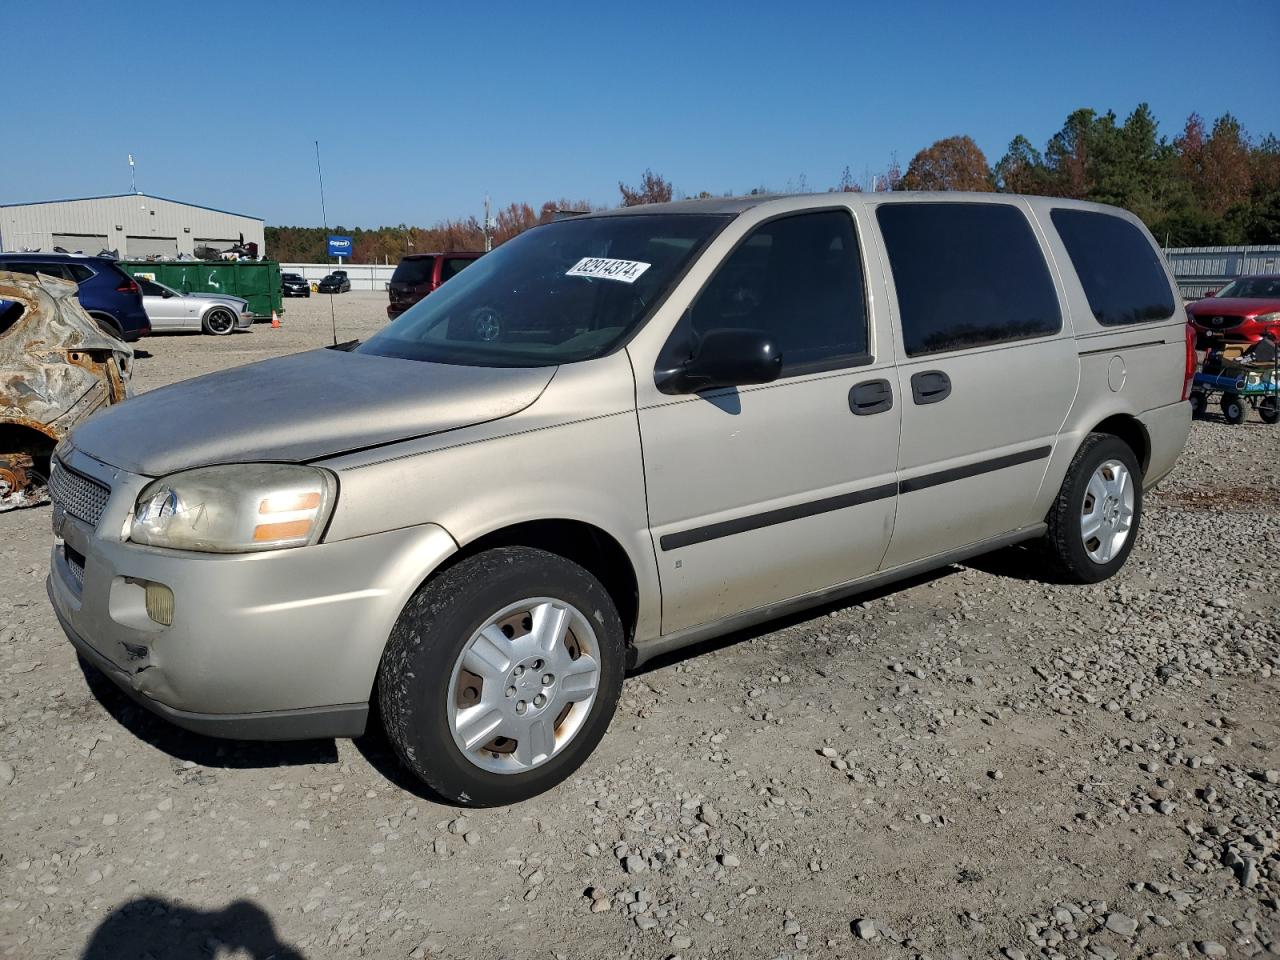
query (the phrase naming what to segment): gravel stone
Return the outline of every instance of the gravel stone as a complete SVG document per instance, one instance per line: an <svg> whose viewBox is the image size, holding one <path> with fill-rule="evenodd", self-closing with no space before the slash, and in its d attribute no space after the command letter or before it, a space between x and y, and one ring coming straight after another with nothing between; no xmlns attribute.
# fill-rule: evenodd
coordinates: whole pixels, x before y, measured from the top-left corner
<svg viewBox="0 0 1280 960"><path fill-rule="evenodd" d="M1105 927L1109 930L1123 936L1131 936L1137 931L1138 925L1138 921L1123 914L1113 912L1108 915L1105 922Z"/></svg>
<svg viewBox="0 0 1280 960"><path fill-rule="evenodd" d="M1116 960L1121 956L1263 956L1280 951L1280 740L1275 693L1280 674L1280 428L1226 425L1215 411L1192 424L1187 450L1172 474L1146 493L1140 535L1126 567L1106 582L1076 587L1042 580L1033 544L982 557L688 650L625 676L617 714L590 762L559 786L524 803L489 809L442 806L407 780L378 739L273 744L205 740L167 725L82 670L48 604L49 506L0 513L7 572L0 598L0 909L0 942L11 957L93 957L122 942L136 956L213 956L230 951L305 957L526 957L535 946L550 958L890 957ZM287 301L286 325L223 337L155 336L143 341L134 366L136 393L254 360L330 344L329 297ZM386 292L333 296L339 340L364 339L386 328ZM451 470L453 446L500 429L492 425L415 443ZM531 463L515 455L504 482L518 489ZM733 413L686 398L723 426L736 429ZM238 930L262 931L265 942L232 943ZM831 926L843 903L849 928Z"/></svg>

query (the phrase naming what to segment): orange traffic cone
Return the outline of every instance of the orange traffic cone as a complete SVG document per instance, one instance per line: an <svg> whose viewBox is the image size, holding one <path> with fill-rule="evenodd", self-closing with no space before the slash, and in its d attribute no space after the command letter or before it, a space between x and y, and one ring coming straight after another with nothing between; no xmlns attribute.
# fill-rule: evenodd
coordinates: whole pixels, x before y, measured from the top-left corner
<svg viewBox="0 0 1280 960"><path fill-rule="evenodd" d="M271 328L282 328L282 323L276 311L273 308L271 319Z"/></svg>

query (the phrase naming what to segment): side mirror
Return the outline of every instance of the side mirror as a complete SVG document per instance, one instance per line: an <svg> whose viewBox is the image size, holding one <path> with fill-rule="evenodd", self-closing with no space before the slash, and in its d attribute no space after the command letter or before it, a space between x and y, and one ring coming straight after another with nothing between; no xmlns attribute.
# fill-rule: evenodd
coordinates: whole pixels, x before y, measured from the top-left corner
<svg viewBox="0 0 1280 960"><path fill-rule="evenodd" d="M170 291L165 289L162 293L162 298L167 299L171 298L175 295Z"/></svg>
<svg viewBox="0 0 1280 960"><path fill-rule="evenodd" d="M709 332L702 337L693 356L679 367L655 373L655 380L659 390L667 394L687 394L709 389L767 383L778 379L782 369L782 358L772 337L761 331L749 329L717 329Z"/></svg>

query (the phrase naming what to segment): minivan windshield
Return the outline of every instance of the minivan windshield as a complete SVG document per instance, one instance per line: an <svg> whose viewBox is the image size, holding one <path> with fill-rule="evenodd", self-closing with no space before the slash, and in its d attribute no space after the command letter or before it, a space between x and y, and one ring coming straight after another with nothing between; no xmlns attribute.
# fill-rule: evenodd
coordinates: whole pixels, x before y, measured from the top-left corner
<svg viewBox="0 0 1280 960"><path fill-rule="evenodd" d="M1235 280L1220 290L1215 296L1221 298L1264 299L1280 299L1280 277L1247 277Z"/></svg>
<svg viewBox="0 0 1280 960"><path fill-rule="evenodd" d="M545 366L591 359L609 352L641 324L695 256L731 217L703 214L640 214L563 220L532 228L485 255L356 349L360 353L450 364L505 367Z"/></svg>

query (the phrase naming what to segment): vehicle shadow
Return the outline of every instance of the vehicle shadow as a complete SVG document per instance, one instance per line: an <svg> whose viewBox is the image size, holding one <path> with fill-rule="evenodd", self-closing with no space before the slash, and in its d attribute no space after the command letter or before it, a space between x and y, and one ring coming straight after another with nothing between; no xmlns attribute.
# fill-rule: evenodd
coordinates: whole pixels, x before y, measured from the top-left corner
<svg viewBox="0 0 1280 960"><path fill-rule="evenodd" d="M754 626L702 641L658 656L629 672L629 676L639 676L749 640L819 618L848 607L894 594L913 587L926 584L958 572L959 565L950 565L865 591L763 622Z"/></svg>
<svg viewBox="0 0 1280 960"><path fill-rule="evenodd" d="M134 348L133 355L133 359L151 359L154 355L144 349Z"/></svg>
<svg viewBox="0 0 1280 960"><path fill-rule="evenodd" d="M460 806L449 799L439 796L403 766L395 752L394 748L386 736L376 696L371 698L369 715L365 733L351 742L370 766L393 785L426 801L447 806Z"/></svg>
<svg viewBox="0 0 1280 960"><path fill-rule="evenodd" d="M1034 582L1059 586L1077 584L1060 576L1034 543L1014 545L964 561L962 565L993 576L1026 582Z"/></svg>
<svg viewBox="0 0 1280 960"><path fill-rule="evenodd" d="M126 902L111 912L94 931L81 954L81 960L135 960L141 956L158 960L188 960L195 957L246 956L255 960L306 960L300 951L279 939L270 915L256 903L246 900L234 901L221 910L201 911L158 897L144 897Z"/></svg>
<svg viewBox="0 0 1280 960"><path fill-rule="evenodd" d="M338 758L337 746L333 739L294 741L248 741L213 738L184 730L154 715L134 702L94 666L82 658L77 658L88 688L100 705L123 727L136 737L174 758L216 768L264 768L309 764L336 763Z"/></svg>

